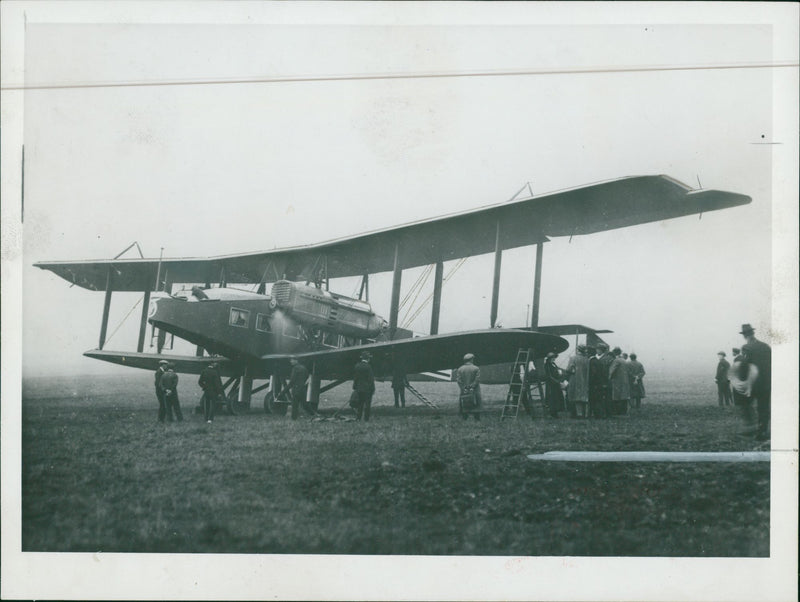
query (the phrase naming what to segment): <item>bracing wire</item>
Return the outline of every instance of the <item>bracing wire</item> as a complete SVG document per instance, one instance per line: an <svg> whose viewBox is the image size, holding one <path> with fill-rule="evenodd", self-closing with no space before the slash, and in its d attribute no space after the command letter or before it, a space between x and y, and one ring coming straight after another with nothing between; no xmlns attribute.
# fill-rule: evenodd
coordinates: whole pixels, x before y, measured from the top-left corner
<svg viewBox="0 0 800 602"><path fill-rule="evenodd" d="M133 311L139 304L143 299L144 297L138 299L131 308L118 324L111 334L106 338L105 343L108 343L127 319Z"/></svg>
<svg viewBox="0 0 800 602"><path fill-rule="evenodd" d="M426 298L412 316L403 323L402 328L407 328L417 317L421 312L430 302L433 296L433 292L426 297ZM459 259L457 263L453 267L448 274L443 277L443 284L447 282L466 261L466 257Z"/></svg>
<svg viewBox="0 0 800 602"><path fill-rule="evenodd" d="M418 280L419 284L414 295L413 299L410 300L409 306L403 319L406 322L408 315L413 309L424 287L427 282L430 275L433 270L434 266L432 265L428 265Z"/></svg>
<svg viewBox="0 0 800 602"><path fill-rule="evenodd" d="M399 305L398 309L402 309L409 301L412 295L419 289L423 286L425 282L433 267L432 265L428 265L420 274ZM416 295L413 296L416 298ZM413 306L413 300L412 303Z"/></svg>

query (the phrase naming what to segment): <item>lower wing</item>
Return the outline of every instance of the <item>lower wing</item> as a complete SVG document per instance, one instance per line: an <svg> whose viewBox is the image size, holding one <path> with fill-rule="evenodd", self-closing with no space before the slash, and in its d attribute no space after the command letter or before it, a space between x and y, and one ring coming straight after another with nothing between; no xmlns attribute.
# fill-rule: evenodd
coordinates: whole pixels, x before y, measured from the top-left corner
<svg viewBox="0 0 800 602"><path fill-rule="evenodd" d="M428 336L362 345L323 351L300 353L294 356L308 365L317 375L326 380L351 379L354 366L363 351L368 351L372 357L370 363L377 377L390 375L398 364L406 374L455 368L462 364L464 355L469 352L475 355L475 362L478 366L514 361L519 349L532 349L534 358L542 357L550 351L560 353L570 346L566 340L558 336L531 331L504 329L487 330ZM288 361L289 356L268 355L263 357L262 362Z"/></svg>
<svg viewBox="0 0 800 602"><path fill-rule="evenodd" d="M466 353L474 353L477 366L513 362L519 349L531 349L536 359L551 351L560 353L570 346L566 340L558 336L532 331L506 329L492 329L412 338L334 349L293 354L272 354L246 362L251 377L266 378L275 373L288 374L290 368L289 359L296 357L318 376L326 380L351 379L354 367L363 351L368 351L372 356L371 365L376 376L389 376L398 364L406 374L410 374L455 368L461 364ZM216 362L222 376L241 376L246 363L219 357L185 356L98 350L84 352L84 356L130 367L155 370L161 360L168 360L178 373L198 374L212 362Z"/></svg>

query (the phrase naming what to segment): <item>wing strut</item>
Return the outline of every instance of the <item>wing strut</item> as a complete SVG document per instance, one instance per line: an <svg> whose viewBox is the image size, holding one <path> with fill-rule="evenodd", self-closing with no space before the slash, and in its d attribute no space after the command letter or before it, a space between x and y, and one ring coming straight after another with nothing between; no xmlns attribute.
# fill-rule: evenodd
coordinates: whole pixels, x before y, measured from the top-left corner
<svg viewBox="0 0 800 602"><path fill-rule="evenodd" d="M499 290L501 271L502 254L501 237L501 227L499 218L496 223L495 259L494 260L494 270L490 319L490 327L493 328L496 326L499 298Z"/></svg>
<svg viewBox="0 0 800 602"><path fill-rule="evenodd" d="M399 304L402 275L402 268L400 262L400 242L395 241L393 276L390 311L389 332L389 338L393 340L397 329L398 323Z"/></svg>
<svg viewBox="0 0 800 602"><path fill-rule="evenodd" d="M98 348L102 350L105 343L108 323L110 306L112 293L113 279L113 266L109 265L107 272L106 292L105 295L99 342Z"/></svg>
<svg viewBox="0 0 800 602"><path fill-rule="evenodd" d="M535 276L531 320L531 327L534 331L538 328L539 322L540 293L541 289L542 253L543 255L543 243L541 242L536 244Z"/></svg>
<svg viewBox="0 0 800 602"><path fill-rule="evenodd" d="M435 271L434 287L431 319L430 334L438 334L439 320L441 301L443 277L443 262L441 258L436 262Z"/></svg>

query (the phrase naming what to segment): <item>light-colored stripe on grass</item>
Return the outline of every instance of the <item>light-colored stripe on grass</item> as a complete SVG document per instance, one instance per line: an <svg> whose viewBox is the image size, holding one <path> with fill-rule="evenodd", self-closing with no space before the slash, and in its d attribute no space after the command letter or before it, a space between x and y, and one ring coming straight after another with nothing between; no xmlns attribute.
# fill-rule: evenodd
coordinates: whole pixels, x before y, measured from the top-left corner
<svg viewBox="0 0 800 602"><path fill-rule="evenodd" d="M534 454L526 456L531 460L587 462L767 462L771 459L769 451L715 452L683 452L649 451L610 452L600 451L552 451L541 454Z"/></svg>

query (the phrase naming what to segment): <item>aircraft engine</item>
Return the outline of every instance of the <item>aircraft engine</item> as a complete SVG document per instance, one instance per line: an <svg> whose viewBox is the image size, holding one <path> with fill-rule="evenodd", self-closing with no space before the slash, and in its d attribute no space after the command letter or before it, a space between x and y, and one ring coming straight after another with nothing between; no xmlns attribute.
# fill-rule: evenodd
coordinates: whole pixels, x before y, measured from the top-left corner
<svg viewBox="0 0 800 602"><path fill-rule="evenodd" d="M309 285L281 280L274 283L271 290L272 305L280 309L305 326L331 331L347 336L361 338L373 338L387 328L387 322L375 314L367 302L335 294Z"/></svg>

